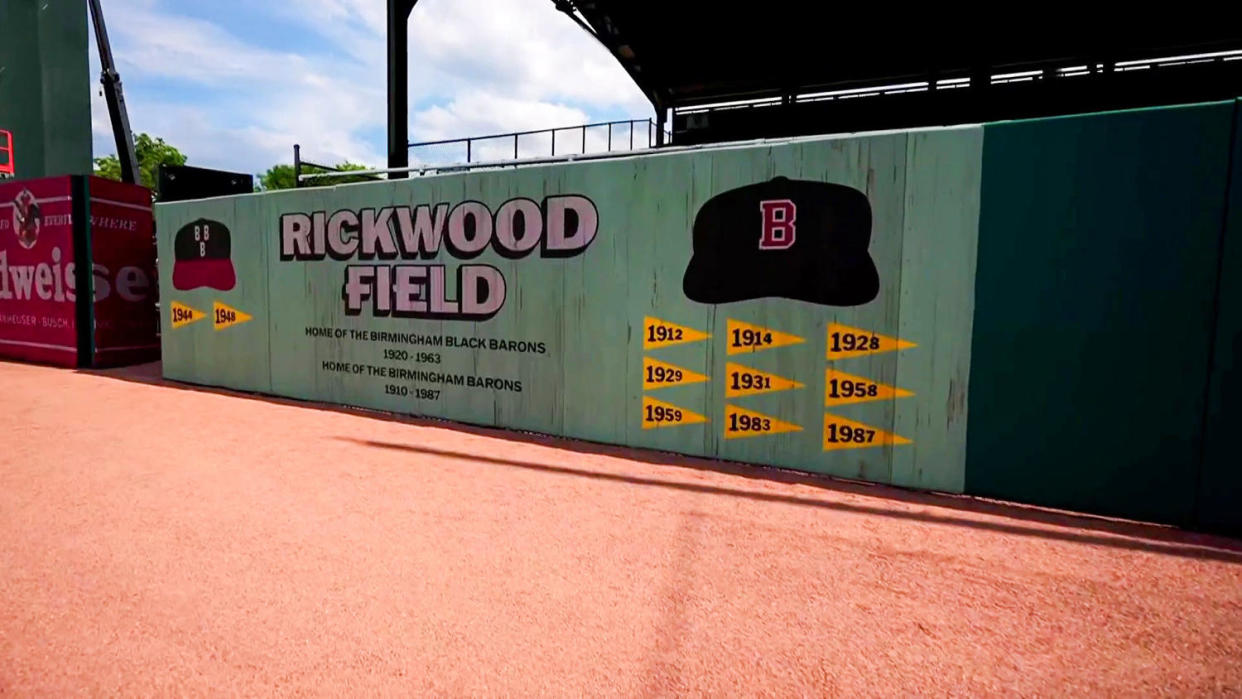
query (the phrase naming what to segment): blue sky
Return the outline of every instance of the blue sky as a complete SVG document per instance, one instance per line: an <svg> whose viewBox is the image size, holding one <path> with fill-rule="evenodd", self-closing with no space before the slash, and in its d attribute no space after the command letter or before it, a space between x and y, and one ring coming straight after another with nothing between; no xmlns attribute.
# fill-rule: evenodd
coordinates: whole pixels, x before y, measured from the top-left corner
<svg viewBox="0 0 1242 699"><path fill-rule="evenodd" d="M187 154L190 164L257 173L276 163L291 162L293 143L301 143L305 159L332 164L344 160L383 167L386 149L385 1L377 0L106 0L103 4L111 41L122 79L133 130L163 137ZM410 21L410 137L414 142L653 115L651 106L608 52L546 0L420 0ZM92 44L93 126L96 155L115 152L106 107L97 85L98 55ZM440 163L461 160L465 153L426 148L412 152L413 161ZM512 157L512 141L476 146L475 156ZM547 137L522 140L522 155L547 153ZM590 137L587 150L603 148L604 131Z"/></svg>

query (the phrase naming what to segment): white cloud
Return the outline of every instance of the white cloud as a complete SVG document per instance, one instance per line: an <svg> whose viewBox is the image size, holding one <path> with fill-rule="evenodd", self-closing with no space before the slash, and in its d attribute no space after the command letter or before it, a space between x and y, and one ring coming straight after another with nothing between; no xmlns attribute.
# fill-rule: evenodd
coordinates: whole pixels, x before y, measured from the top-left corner
<svg viewBox="0 0 1242 699"><path fill-rule="evenodd" d="M635 116L645 116L652 110L645 97L606 49L552 5L551 0L423 0L416 5L410 21L411 87L413 95L440 95L470 86L498 95L536 100L571 101L594 107L618 107ZM420 79L417 71L428 71L427 79Z"/></svg>
<svg viewBox="0 0 1242 699"><path fill-rule="evenodd" d="M460 95L444 105L436 105L413 114L412 129L418 132L423 141L494 132L498 121L503 120L508 130L518 131L586 123L589 119L588 113L581 109L560 104L503 97L476 90Z"/></svg>
<svg viewBox="0 0 1242 699"><path fill-rule="evenodd" d="M361 79L355 66L345 65L340 71L323 58L266 50L240 41L219 25L141 7L118 5L108 14L114 48L123 81L132 130L160 136L183 151L193 164L258 173L274 163L291 161L293 142L315 143L319 159L381 163L381 151L359 136L359 131L384 124L383 90ZM95 88L92 116L97 152L114 152L106 104ZM98 60L93 56L93 72L98 73Z"/></svg>
<svg viewBox="0 0 1242 699"><path fill-rule="evenodd" d="M265 75L278 76L283 80L299 80L310 66L310 61L297 54L268 51L242 42L217 25L206 21L118 5L113 41L120 46L115 52L119 70L124 73L153 77L171 78L203 86L228 87L239 81L246 83L262 80Z"/></svg>
<svg viewBox="0 0 1242 699"><path fill-rule="evenodd" d="M306 158L321 162L353 161L381 167L385 161L386 87L385 8L379 0L307 0L264 7L276 29L307 37L295 49L282 51L246 42L227 26L178 14L168 0L132 0L107 7L112 41L124 82L133 130L156 134L182 149L194 164L253 172L291 159L292 144L301 143ZM553 7L551 0L420 0L410 21L411 140L429 140L576 124L620 115L644 118L652 114L649 103L606 49ZM105 104L96 93L92 103L97 152L114 152ZM480 144L476 157L512 157L511 144ZM523 138L522 155L546 153L549 137ZM588 150L602 149L606 131L588 137ZM416 160L444 162L436 152L411 154ZM581 134L573 134L575 150L581 150Z"/></svg>

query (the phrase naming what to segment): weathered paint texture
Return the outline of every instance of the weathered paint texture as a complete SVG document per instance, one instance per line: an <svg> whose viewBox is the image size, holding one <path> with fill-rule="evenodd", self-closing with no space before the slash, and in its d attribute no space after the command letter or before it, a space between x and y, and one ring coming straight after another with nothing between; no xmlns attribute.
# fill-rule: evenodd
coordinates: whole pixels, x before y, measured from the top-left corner
<svg viewBox="0 0 1242 699"><path fill-rule="evenodd" d="M88 56L87 10L85 0L0 0L0 129L12 132L17 179L52 176L89 174L92 170L90 91Z"/></svg>
<svg viewBox="0 0 1242 699"><path fill-rule="evenodd" d="M759 463L924 488L961 492L964 478L964 444L982 141L981 127L788 142L247 196L157 206L164 326L164 375L174 379L593 440ZM375 317L368 299L360 315L346 315L342 293L349 264L403 264L403 260L281 260L281 215L423 204L481 202L493 211L518 196L539 202L556 194L589 197L598 211L598 235L579 256L505 258L491 248L463 263L443 251L420 264L445 264L450 299L461 299L454 270L463 264L492 264L507 283L504 305L492 319L477 321ZM691 253L691 230L698 208L717 193L779 177L847 185L866 194L873 217L869 250L880 275L880 292L873 301L855 307L835 307L781 298L763 298L718 305L696 303L683 295L682 282ZM218 221L229 229L237 283L231 290L174 288L174 235L197 218ZM829 327L833 323L914 342L910 349L828 361ZM829 367L905 391L899 396L825 408ZM801 339L785 345L730 354L730 320L772 331ZM802 386L728 398L730 362L747 372L787 379ZM648 316L709 334L708 338L644 350ZM856 434L876 446L824 449L825 413L875 430ZM501 379L501 390L372 375L389 367L454 376ZM709 378L650 390L644 386L644 357ZM480 338L484 348L369 341L350 331L410 332L442 341ZM219 302L255 318L222 330L213 328L212 308ZM208 316L172 329L168 311L174 301ZM656 405L679 409L684 424L659 426ZM491 349L492 340L533 345L537 351ZM895 433L911 443L880 446L884 433ZM330 337L308 335L308 328L325 328ZM707 419L690 425L691 413Z"/></svg>
<svg viewBox="0 0 1242 699"><path fill-rule="evenodd" d="M174 379L816 472L918 488L975 494L1135 518L1242 532L1242 475L1229 443L1239 416L1238 348L1242 346L1242 183L1237 103L1229 102L975 126L740 145L622 159L247 196L157 206L163 296L207 314L163 335L164 373ZM391 264L384 260L281 260L281 216L346 210L474 201L492 211L519 196L538 202L556 195L587 196L598 211L598 236L580 255L508 259L490 248L465 261L441 253L417 264L445 264L449 299L461 299L454 270L463 265L492 265L506 282L506 301L495 317L481 322L374 317L370 298L357 316L343 312L349 265ZM865 194L872 216L867 264L832 268L827 254L812 283L790 268L800 290L877 270L879 293L861 305L842 307L796 300L800 292L718 304L694 302L683 291L696 214L712 197L779 177L847 186ZM174 232L200 217L228 226L238 281L232 290L172 288ZM381 377L393 367L453 376L501 379L501 389L435 383L436 376ZM785 239L779 202L762 215L777 228L741 232L744 256L752 239L779 247ZM357 330L416 333L435 342L484 342L482 348L372 341ZM253 320L214 330L211 314L217 302L251 315ZM743 265L720 273L727 280L767 274ZM534 343L536 352L496 350L491 342ZM722 232L721 250L739 244ZM695 297L720 291L699 285Z"/></svg>

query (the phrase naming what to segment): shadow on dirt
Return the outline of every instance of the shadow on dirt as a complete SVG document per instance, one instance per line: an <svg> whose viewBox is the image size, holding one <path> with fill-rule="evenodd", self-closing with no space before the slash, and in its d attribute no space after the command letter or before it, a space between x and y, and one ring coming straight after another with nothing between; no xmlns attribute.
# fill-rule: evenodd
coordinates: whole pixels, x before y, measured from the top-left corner
<svg viewBox="0 0 1242 699"><path fill-rule="evenodd" d="M312 402L171 381L162 377L159 362L114 369L81 369L79 373L182 390L203 392L420 426L537 445L584 454L612 457L659 465L723 473L754 480L809 486L831 493L855 495L1006 519L1010 522L991 521L835 501L620 474L386 442L338 437L362 446L456 458L469 461L642 486L671 488L685 491L804 506L972 528L1040 538L1183 557L1242 564L1242 541L1159 525L1113 519L988 500L968 496L908 490L897 487L847 480L829 476L618 446L419 417L407 416L360 408ZM1024 526L1021 522L1038 523L1041 527Z"/></svg>

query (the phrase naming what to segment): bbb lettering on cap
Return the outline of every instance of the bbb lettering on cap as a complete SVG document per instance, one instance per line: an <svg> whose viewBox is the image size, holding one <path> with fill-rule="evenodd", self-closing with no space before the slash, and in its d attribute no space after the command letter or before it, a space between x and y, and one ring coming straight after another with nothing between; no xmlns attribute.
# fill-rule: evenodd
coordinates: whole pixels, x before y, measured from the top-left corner
<svg viewBox="0 0 1242 699"><path fill-rule="evenodd" d="M204 287L225 291L231 290L236 285L236 275L231 260L231 249L230 232L222 222L205 219L199 219L183 225L174 236L174 253L173 286L180 291Z"/></svg>

